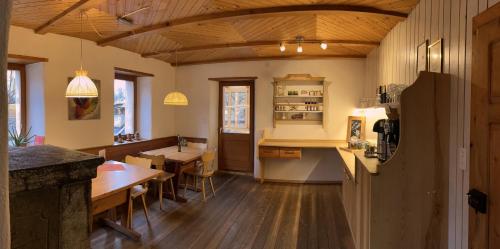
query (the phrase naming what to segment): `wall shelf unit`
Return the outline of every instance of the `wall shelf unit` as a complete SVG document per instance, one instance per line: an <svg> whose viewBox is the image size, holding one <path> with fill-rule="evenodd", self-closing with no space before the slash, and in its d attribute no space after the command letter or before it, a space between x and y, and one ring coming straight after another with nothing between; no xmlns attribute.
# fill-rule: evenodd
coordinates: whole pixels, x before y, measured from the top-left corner
<svg viewBox="0 0 500 249"><path fill-rule="evenodd" d="M323 77L313 77L308 74L288 74L286 77L274 78L273 87L273 124L274 128L278 124L321 125L326 126L326 108L328 105L328 98L323 97L327 95L327 85Z"/></svg>

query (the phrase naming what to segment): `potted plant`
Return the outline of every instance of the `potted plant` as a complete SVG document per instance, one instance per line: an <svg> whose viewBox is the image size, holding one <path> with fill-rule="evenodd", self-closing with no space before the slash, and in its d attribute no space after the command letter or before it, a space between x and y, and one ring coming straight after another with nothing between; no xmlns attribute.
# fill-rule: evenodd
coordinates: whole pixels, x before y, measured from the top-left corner
<svg viewBox="0 0 500 249"><path fill-rule="evenodd" d="M9 135L9 139L13 147L26 147L31 141L34 137L34 135L30 135L31 131L31 126L29 129L26 133L22 132L17 132L17 131L16 127L13 127L8 131Z"/></svg>

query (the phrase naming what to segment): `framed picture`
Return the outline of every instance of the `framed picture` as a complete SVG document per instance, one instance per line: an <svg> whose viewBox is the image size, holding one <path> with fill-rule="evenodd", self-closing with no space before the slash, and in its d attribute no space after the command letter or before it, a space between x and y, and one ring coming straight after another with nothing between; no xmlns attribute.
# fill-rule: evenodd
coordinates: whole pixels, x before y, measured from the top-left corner
<svg viewBox="0 0 500 249"><path fill-rule="evenodd" d="M94 98L68 98L68 120L93 120L100 119L100 98L101 94L100 81L98 80L92 79L98 90L98 97ZM70 81L74 78L68 78L68 85Z"/></svg>
<svg viewBox="0 0 500 249"><path fill-rule="evenodd" d="M365 139L365 117L357 116L349 116L348 119L347 140L348 143L351 139L353 137L363 140Z"/></svg>
<svg viewBox="0 0 500 249"><path fill-rule="evenodd" d="M427 55L428 49L428 40L424 40L426 41L417 46L417 57L416 66L417 74L422 71L427 71L428 69L428 53Z"/></svg>
<svg viewBox="0 0 500 249"><path fill-rule="evenodd" d="M443 52L442 39L439 39L431 44L428 48L429 59L429 71L432 72L438 73L442 73L443 56Z"/></svg>

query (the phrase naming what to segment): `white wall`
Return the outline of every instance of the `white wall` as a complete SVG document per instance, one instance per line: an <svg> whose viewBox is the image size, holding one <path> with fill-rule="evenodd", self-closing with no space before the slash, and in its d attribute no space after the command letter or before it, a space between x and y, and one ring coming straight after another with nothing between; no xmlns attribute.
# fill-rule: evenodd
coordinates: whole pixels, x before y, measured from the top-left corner
<svg viewBox="0 0 500 249"><path fill-rule="evenodd" d="M113 91L114 67L125 68L155 74L147 86L139 86L140 102L150 101L151 109L151 115L139 115L139 118L152 119L149 136L153 138L175 135L174 115L174 108L162 105L165 94L173 89L173 68L167 63L153 59L146 59L137 54L116 48L97 46L94 42L84 41L84 68L89 71L90 78L101 80L101 118L97 120L73 121L68 120L68 107L67 100L64 96L69 77L73 77L75 70L79 68L80 58L79 59L80 44L79 39L53 34L37 35L32 30L12 26L10 31L9 48L9 53L23 55L48 58L49 62L43 63L43 82L44 86L42 92L45 105L45 134L47 143L70 148L82 148L113 144ZM37 122L36 117L31 115L30 123ZM140 121L140 127L144 129L144 123ZM148 131L142 131L143 134L148 135ZM33 90L30 95L34 94Z"/></svg>
<svg viewBox="0 0 500 249"><path fill-rule="evenodd" d="M462 147L468 150L470 142L469 137L469 116L471 65L472 19L479 13L499 2L500 0L422 0L410 14L408 19L395 27L383 40L380 47L372 52L367 59L367 83L364 95L368 97L372 96L377 85L381 84L398 83L412 84L416 78L416 47L427 39L432 42L440 38L444 38L444 66L443 71L452 75L452 80L454 84L451 116L453 121L450 130L451 143L450 153L452 157L450 161L450 191L449 195L450 201L449 219L450 223L449 236L450 243L449 248L467 248L468 230L467 231L468 209L465 194L468 190L469 169L467 164L466 170L462 170L457 164L457 149Z"/></svg>
<svg viewBox="0 0 500 249"><path fill-rule="evenodd" d="M255 95L255 120L256 144L265 128L269 128L273 137L286 138L331 139L346 140L347 117L353 113L358 104L363 92L365 65L365 59L333 59L329 60L272 61L240 62L186 66L179 67L177 71L177 88L189 97L190 105L186 107L181 107L176 110L176 125L178 133L184 136L205 137L209 138L209 146L217 147L218 122L217 118L218 106L218 83L207 80L209 78L246 76L256 76ZM330 82L329 92L330 102L328 109L330 119L329 126L324 128L319 125L306 126L302 125L282 125L272 130L272 82L274 77L281 77L291 73L295 74L306 73L316 76L326 77L326 81ZM326 181L331 180L342 180L342 167L332 151L323 151L305 150L303 160L286 162L280 161L269 161L266 168L266 178L274 179ZM259 165L256 152L254 174L259 175Z"/></svg>

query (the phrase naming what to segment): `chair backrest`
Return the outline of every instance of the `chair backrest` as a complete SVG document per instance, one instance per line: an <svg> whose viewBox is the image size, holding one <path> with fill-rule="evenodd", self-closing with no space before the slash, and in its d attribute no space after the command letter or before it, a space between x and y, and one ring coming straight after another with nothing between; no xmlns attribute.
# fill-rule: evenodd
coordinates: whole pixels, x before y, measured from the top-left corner
<svg viewBox="0 0 500 249"><path fill-rule="evenodd" d="M151 164L155 166L157 170L165 170L165 161L166 159L164 155L149 155L140 153L142 154L138 155L142 158L150 159L152 161Z"/></svg>
<svg viewBox="0 0 500 249"><path fill-rule="evenodd" d="M201 157L203 164L203 174L205 174L210 173L214 171L213 166L214 160L215 162L216 149L210 149L203 153L203 154Z"/></svg>
<svg viewBox="0 0 500 249"><path fill-rule="evenodd" d="M41 136L35 135L33 144L36 145L44 145L45 143L45 136Z"/></svg>
<svg viewBox="0 0 500 249"><path fill-rule="evenodd" d="M105 160L106 158L106 150L104 149L100 150L99 149L98 154L99 156L104 158Z"/></svg>
<svg viewBox="0 0 500 249"><path fill-rule="evenodd" d="M204 151L208 150L207 149L207 144L205 143L200 143L188 142L187 145L188 148L193 148L200 149Z"/></svg>
<svg viewBox="0 0 500 249"><path fill-rule="evenodd" d="M135 157L128 155L125 158L125 163L129 164L146 168L150 169L151 168L152 160L150 159L145 158Z"/></svg>

